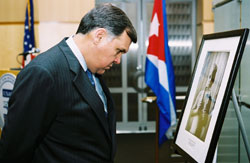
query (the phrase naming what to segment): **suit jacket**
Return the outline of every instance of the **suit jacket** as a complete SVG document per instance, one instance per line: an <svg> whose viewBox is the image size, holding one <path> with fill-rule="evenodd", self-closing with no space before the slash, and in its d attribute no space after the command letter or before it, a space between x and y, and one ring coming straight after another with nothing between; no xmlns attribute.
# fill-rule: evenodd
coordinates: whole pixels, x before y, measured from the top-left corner
<svg viewBox="0 0 250 163"><path fill-rule="evenodd" d="M108 108L108 116L106 117L101 99L98 95L78 61L66 43L64 38L58 45L53 47L44 53L39 55L18 74L14 87L12 95L9 101L9 108L7 117L0 142L0 162L26 162L39 162L44 163L55 162L75 162L79 163L84 162L113 162L114 156L116 150L115 139L115 134L116 126L114 105L109 91L102 79L100 75L98 77L107 98Z"/></svg>

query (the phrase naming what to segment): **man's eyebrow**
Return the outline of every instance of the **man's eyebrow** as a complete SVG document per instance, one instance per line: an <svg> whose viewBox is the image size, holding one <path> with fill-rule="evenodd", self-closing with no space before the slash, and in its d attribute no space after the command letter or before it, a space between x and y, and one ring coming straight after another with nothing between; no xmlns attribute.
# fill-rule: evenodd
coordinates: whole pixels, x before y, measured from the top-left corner
<svg viewBox="0 0 250 163"><path fill-rule="evenodd" d="M116 49L121 52L125 53L128 52L124 49L118 49L120 48Z"/></svg>

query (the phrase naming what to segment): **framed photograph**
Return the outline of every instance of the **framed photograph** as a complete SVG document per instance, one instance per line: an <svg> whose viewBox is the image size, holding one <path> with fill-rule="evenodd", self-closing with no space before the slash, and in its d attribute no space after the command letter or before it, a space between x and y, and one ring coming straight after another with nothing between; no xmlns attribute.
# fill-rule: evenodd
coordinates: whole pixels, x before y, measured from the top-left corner
<svg viewBox="0 0 250 163"><path fill-rule="evenodd" d="M223 123L226 112L234 83L238 70L248 35L249 29L242 29L237 30L204 35L200 46L199 51L193 72L191 82L189 86L182 113L179 120L174 141L174 146L177 151L184 156L186 156L189 161L202 163L203 162L212 162L217 143Z"/></svg>

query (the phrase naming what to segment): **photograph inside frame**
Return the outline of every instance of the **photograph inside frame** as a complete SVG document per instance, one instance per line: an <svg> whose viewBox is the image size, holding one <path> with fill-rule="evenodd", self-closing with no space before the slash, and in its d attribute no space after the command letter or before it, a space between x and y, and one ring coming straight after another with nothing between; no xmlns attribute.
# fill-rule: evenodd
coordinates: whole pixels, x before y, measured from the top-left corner
<svg viewBox="0 0 250 163"><path fill-rule="evenodd" d="M175 149L189 160L193 162L212 162L214 153L223 123L233 86L237 74L241 59L247 39L249 29L238 29L240 30L229 31L205 35L203 37L192 76L192 80L190 83L185 101L183 110L178 123L173 145Z"/></svg>
<svg viewBox="0 0 250 163"><path fill-rule="evenodd" d="M203 66L197 89L195 95L195 99L192 105L188 120L186 127L186 130L193 134L194 135L201 140L204 141L205 139L210 122L211 118L213 114L214 104L215 104L218 93L227 62L229 54L229 52L223 52L215 51L213 52L208 52L205 60L205 64Z"/></svg>

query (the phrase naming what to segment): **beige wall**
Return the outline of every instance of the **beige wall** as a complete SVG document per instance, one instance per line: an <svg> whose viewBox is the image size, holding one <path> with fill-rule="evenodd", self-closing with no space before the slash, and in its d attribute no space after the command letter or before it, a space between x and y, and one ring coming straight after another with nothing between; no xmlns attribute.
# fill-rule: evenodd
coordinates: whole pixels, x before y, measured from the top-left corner
<svg viewBox="0 0 250 163"><path fill-rule="evenodd" d="M33 0L34 4L35 30L35 35L36 45L42 52L46 50L61 40L65 37L74 34L83 15L95 6L95 0ZM24 24L25 16L26 0L0 0L0 65L0 69L5 69L21 67L17 60L21 61L22 58L16 56L23 51L23 46Z"/></svg>
<svg viewBox="0 0 250 163"><path fill-rule="evenodd" d="M197 0L197 48L199 48L200 43L203 35L205 34L209 34L214 32L214 16L212 8L212 0ZM198 51L198 49L196 50Z"/></svg>

